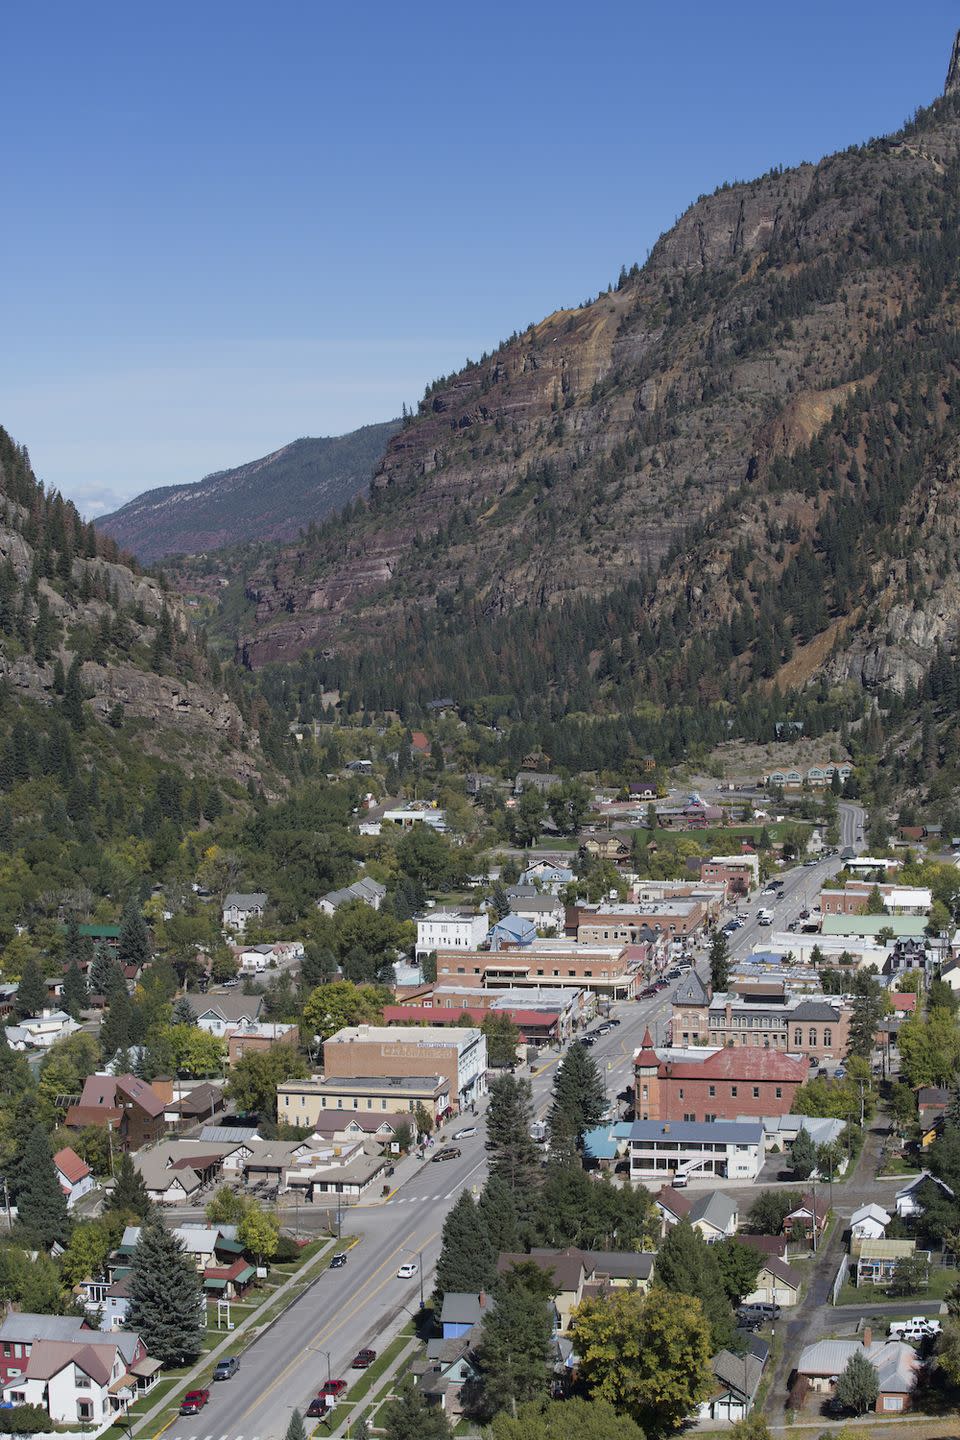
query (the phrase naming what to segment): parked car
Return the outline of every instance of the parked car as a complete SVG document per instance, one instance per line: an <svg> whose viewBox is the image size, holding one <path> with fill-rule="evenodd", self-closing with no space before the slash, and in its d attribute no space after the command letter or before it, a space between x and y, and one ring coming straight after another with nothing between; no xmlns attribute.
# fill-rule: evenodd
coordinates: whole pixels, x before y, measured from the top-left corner
<svg viewBox="0 0 960 1440"><path fill-rule="evenodd" d="M239 1370L239 1359L234 1356L228 1356L220 1360L217 1364L213 1373L213 1381L219 1381L226 1380L232 1377Z"/></svg>
<svg viewBox="0 0 960 1440"><path fill-rule="evenodd" d="M435 1152L431 1158L433 1163L449 1160L460 1157L461 1153L459 1147L450 1145L443 1147Z"/></svg>
<svg viewBox="0 0 960 1440"><path fill-rule="evenodd" d="M651 998L657 994L657 987L651 984L643 988L640 993L640 998Z"/></svg>
<svg viewBox="0 0 960 1440"><path fill-rule="evenodd" d="M468 1126L454 1133L453 1140L460 1140L474 1137L477 1133L477 1126Z"/></svg>
<svg viewBox="0 0 960 1440"><path fill-rule="evenodd" d="M365 1347L358 1351L351 1364L351 1368L365 1369L371 1365L376 1358L377 1352L371 1348Z"/></svg>
<svg viewBox="0 0 960 1440"><path fill-rule="evenodd" d="M200 1413L210 1399L210 1393L209 1389L204 1388L188 1391L182 1400L179 1411L180 1415L194 1415Z"/></svg>
<svg viewBox="0 0 960 1440"><path fill-rule="evenodd" d="M810 1068L815 1068L819 1066L819 1058L813 1055L810 1055L808 1063Z"/></svg>
<svg viewBox="0 0 960 1440"><path fill-rule="evenodd" d="M331 1257L329 1269L340 1268L346 1265L348 1257L348 1252L338 1252Z"/></svg>
<svg viewBox="0 0 960 1440"><path fill-rule="evenodd" d="M321 1396L331 1395L336 1397L342 1394L347 1388L347 1382L341 1378L336 1379L331 1379L325 1382L318 1393Z"/></svg>
<svg viewBox="0 0 960 1440"><path fill-rule="evenodd" d="M396 1273L397 1278L404 1279L412 1278L418 1272L418 1264L415 1262L406 1262L400 1265Z"/></svg>
<svg viewBox="0 0 960 1440"><path fill-rule="evenodd" d="M615 1017L610 1017L607 1022L607 1024L614 1027L621 1025L621 1020Z"/></svg>

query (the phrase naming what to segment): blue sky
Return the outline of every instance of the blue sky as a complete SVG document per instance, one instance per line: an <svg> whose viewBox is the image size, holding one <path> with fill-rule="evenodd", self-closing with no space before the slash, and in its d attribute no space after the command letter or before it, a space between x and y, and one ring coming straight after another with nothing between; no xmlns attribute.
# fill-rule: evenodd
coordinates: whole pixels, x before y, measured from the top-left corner
<svg viewBox="0 0 960 1440"><path fill-rule="evenodd" d="M595 293L646 251L698 193L888 131L941 89L960 7L942 0L908 8L888 0L808 0L802 7L738 0L732 5L490 0L483 8L427 3L170 3L159 5L49 3L5 8L0 129L5 138L0 236L0 423L29 447L37 473L94 516L149 487L186 481L260 455L299 435L337 433L394 415L429 382L542 315Z"/></svg>

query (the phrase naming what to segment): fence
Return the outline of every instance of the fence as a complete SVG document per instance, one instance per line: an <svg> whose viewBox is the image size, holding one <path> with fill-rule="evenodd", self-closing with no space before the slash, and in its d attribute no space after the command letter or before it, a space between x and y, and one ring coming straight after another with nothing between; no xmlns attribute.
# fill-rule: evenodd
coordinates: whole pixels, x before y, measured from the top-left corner
<svg viewBox="0 0 960 1440"><path fill-rule="evenodd" d="M849 1257L844 1255L841 1259L836 1276L833 1283L831 1297L831 1304L837 1305L840 1292L846 1280L847 1276L849 1261Z"/></svg>

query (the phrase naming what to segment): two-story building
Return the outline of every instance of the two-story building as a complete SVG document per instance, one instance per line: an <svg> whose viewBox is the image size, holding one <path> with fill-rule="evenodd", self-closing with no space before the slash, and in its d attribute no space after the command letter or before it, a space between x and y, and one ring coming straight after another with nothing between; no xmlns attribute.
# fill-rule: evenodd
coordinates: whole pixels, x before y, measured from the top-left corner
<svg viewBox="0 0 960 1440"><path fill-rule="evenodd" d="M789 1113L796 1093L810 1072L806 1062L776 1051L742 1047L690 1050L681 1059L663 1058L655 1051L648 1029L644 1035L641 1050L635 1055L635 1111L638 1119L708 1124L745 1116L763 1117Z"/></svg>
<svg viewBox="0 0 960 1440"><path fill-rule="evenodd" d="M225 928L234 930L242 934L250 922L262 920L268 903L268 895L264 892L232 892L225 897L222 914L222 922Z"/></svg>
<svg viewBox="0 0 960 1440"><path fill-rule="evenodd" d="M643 981L644 963L649 955L644 945L626 946L621 944L589 945L561 939L531 939L529 944L518 946L505 945L494 951L439 951L437 957L437 983L441 985L474 986L481 988L531 988L576 989L611 1000L633 998Z"/></svg>
<svg viewBox="0 0 960 1440"><path fill-rule="evenodd" d="M486 941L489 929L489 921L485 912L435 910L417 918L416 958L420 958L441 950L474 950Z"/></svg>
<svg viewBox="0 0 960 1440"><path fill-rule="evenodd" d="M736 987L711 997L705 984L692 971L675 991L670 1033L671 1042L678 1046L703 1045L722 1047L748 1047L806 1056L841 1058L846 1054L851 1010L839 997L790 992L781 981L736 982Z"/></svg>
<svg viewBox="0 0 960 1440"><path fill-rule="evenodd" d="M637 1120L631 1128L629 1141L630 1177L634 1183L644 1183L655 1180L668 1183L678 1176L708 1177L748 1183L756 1178L762 1166L764 1153L763 1125L758 1121L735 1122L713 1121L708 1123L683 1121Z"/></svg>
<svg viewBox="0 0 960 1440"><path fill-rule="evenodd" d="M90 1126L107 1129L115 1136L119 1147L128 1150L136 1150L161 1138L167 1132L164 1118L165 1100L153 1086L131 1074L120 1075L94 1074L86 1078L78 1104L68 1107L64 1119L65 1127L78 1131Z"/></svg>
<svg viewBox="0 0 960 1440"><path fill-rule="evenodd" d="M442 1076L448 1083L452 1100L462 1109L486 1094L487 1049L485 1036L479 1028L451 1026L438 1030L422 1030L399 1026L379 1026L362 1024L343 1028L324 1042L324 1070L326 1079L350 1077Z"/></svg>
<svg viewBox="0 0 960 1440"><path fill-rule="evenodd" d="M421 1105L436 1122L452 1110L451 1086L448 1079L440 1075L396 1075L383 1076L310 1077L280 1082L277 1088L277 1112L279 1122L301 1127L310 1125L327 1134L331 1117L336 1117L337 1125L346 1124L350 1112L377 1117L400 1116L403 1124Z"/></svg>

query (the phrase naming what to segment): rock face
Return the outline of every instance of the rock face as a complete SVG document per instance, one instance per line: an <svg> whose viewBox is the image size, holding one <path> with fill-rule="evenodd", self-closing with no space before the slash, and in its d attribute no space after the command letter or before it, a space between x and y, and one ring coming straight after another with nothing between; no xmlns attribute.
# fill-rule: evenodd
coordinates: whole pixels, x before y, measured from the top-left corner
<svg viewBox="0 0 960 1440"><path fill-rule="evenodd" d="M958 303L948 284L922 326L912 317L919 293L929 297L930 276L918 258L930 236L948 235L955 223L952 195L960 162L960 54L955 46L946 96L895 136L700 198L655 246L648 261L584 307L557 312L428 390L411 422L392 435L367 499L347 521L256 560L225 593L230 638L252 668L310 650L357 656L387 636L414 632L427 615L475 632L522 608L541 610L612 594L661 566L649 622L679 614L705 635L745 607L758 616L800 550L824 548L823 525L842 480L778 489L777 464L814 443L851 448L866 465L865 446L835 432L834 415L852 395L871 395L886 362L902 347L902 385L916 387L911 356L928 329L956 331ZM956 633L958 604L946 580L956 572L957 466L943 455L954 411L948 375L929 430L910 437L918 474L900 518L914 560L909 574L872 553L863 555L863 605L844 611L845 629L801 678L827 677L901 687L915 677L926 647ZM879 387L877 419L898 404L887 376ZM738 576L730 557L746 549ZM817 475L830 466L815 449Z"/></svg>
<svg viewBox="0 0 960 1440"><path fill-rule="evenodd" d="M313 523L318 523L367 490L372 472L399 423L389 421L334 438L300 439L264 457L237 468L212 474L193 484L161 488L146 492L115 512L97 520L98 531L113 536L120 545L147 563L171 554L195 554L249 541L288 539Z"/></svg>
<svg viewBox="0 0 960 1440"><path fill-rule="evenodd" d="M954 41L943 94L948 95L960 90L960 31L958 31Z"/></svg>

